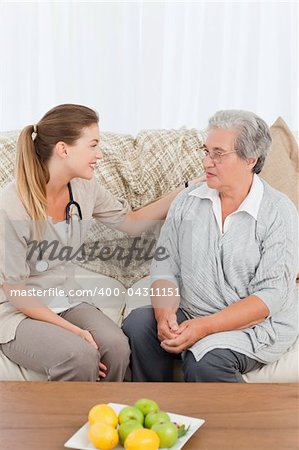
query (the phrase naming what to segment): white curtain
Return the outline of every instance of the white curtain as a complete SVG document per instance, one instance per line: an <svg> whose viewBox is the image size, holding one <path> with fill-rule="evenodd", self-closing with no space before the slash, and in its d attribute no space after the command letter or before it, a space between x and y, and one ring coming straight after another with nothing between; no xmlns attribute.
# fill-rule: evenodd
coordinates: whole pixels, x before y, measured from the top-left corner
<svg viewBox="0 0 299 450"><path fill-rule="evenodd" d="M255 111L271 124L278 115L282 115L292 129L297 129L297 91L298 75L297 52L297 2L214 2L210 1L192 2L160 2L5 2L0 4L0 131L16 129L39 120L46 111L55 105L68 102L86 104L100 113L102 130L136 134L141 128L176 128L182 126L202 128L206 125L209 116L219 109L237 108Z"/></svg>

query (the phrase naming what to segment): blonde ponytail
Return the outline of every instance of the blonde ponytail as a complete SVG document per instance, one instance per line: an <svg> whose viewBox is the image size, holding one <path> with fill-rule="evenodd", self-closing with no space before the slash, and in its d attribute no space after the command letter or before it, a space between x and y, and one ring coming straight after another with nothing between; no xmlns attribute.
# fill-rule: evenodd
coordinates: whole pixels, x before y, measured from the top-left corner
<svg viewBox="0 0 299 450"><path fill-rule="evenodd" d="M33 140L32 133L34 133L34 126L31 125L24 128L19 137L17 147L16 170L16 184L18 194L28 214L33 220L38 221L47 219L47 210L46 185L49 179L49 174L47 166L38 155L35 146L35 140Z"/></svg>

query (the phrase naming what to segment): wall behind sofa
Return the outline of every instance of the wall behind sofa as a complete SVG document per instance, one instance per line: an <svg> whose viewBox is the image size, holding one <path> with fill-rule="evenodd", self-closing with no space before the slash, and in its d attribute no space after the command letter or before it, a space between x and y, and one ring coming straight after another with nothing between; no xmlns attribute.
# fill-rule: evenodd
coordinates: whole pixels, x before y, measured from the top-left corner
<svg viewBox="0 0 299 450"><path fill-rule="evenodd" d="M143 128L176 128L183 125L200 128L206 125L208 117L216 110L222 108L240 108L254 110L271 124L278 115L282 115L292 129L297 129L297 82L298 78L296 57L297 33L297 2L244 1L158 2L109 2L0 2L0 25L0 131L15 129L38 120L44 112L56 104L67 102L75 102L90 105L100 112L102 130L135 133Z"/></svg>

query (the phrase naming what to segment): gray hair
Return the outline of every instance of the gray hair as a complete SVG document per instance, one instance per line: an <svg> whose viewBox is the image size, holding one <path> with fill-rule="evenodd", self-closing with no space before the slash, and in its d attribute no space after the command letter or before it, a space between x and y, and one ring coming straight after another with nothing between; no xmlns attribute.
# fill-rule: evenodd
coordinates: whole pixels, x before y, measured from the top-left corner
<svg viewBox="0 0 299 450"><path fill-rule="evenodd" d="M257 158L257 161L252 171L257 174L261 172L263 166L272 141L269 128L265 121L255 114L251 112L240 110L222 110L217 112L209 119L208 130L216 128L235 129L239 131L235 143L235 150L240 158L247 160L250 158Z"/></svg>

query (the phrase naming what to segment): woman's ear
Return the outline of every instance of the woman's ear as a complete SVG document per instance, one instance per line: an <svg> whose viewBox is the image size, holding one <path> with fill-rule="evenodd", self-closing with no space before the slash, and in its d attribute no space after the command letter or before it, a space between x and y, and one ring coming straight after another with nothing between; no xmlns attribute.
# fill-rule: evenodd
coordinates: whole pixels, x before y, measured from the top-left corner
<svg viewBox="0 0 299 450"><path fill-rule="evenodd" d="M252 170L255 165L256 165L258 158L251 158L247 159L247 164L249 169Z"/></svg>
<svg viewBox="0 0 299 450"><path fill-rule="evenodd" d="M63 159L65 159L67 157L68 153L66 144L62 141L60 141L56 143L54 150L57 156L58 156Z"/></svg>

